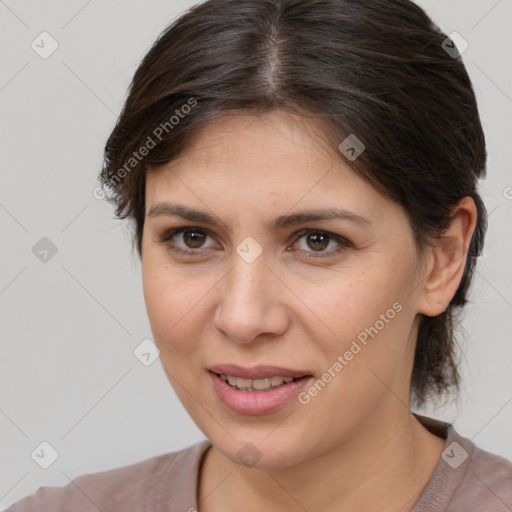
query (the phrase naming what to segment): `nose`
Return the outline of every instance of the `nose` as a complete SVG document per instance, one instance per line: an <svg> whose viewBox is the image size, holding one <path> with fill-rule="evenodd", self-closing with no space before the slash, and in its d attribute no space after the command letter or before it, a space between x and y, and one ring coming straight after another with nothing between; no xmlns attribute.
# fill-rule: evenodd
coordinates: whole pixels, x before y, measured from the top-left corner
<svg viewBox="0 0 512 512"><path fill-rule="evenodd" d="M288 328L290 320L290 314L285 304L286 294L285 288L281 282L267 265L263 253L256 261L249 263L235 255L233 267L219 284L220 288L220 297L214 317L214 326L232 341L245 344L255 341L281 336L285 333Z"/></svg>

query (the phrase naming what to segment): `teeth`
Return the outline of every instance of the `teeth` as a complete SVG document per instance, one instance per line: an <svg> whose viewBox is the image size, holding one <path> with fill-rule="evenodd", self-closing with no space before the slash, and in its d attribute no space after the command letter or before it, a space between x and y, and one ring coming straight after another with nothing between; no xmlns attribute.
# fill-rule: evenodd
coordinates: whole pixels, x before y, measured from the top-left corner
<svg viewBox="0 0 512 512"><path fill-rule="evenodd" d="M278 386L282 384L284 382L284 378L278 377L271 377L271 385L274 386Z"/></svg>
<svg viewBox="0 0 512 512"><path fill-rule="evenodd" d="M252 387L258 390L262 390L269 389L272 385L271 378L265 378L263 379L256 379L252 381ZM251 386L247 386L245 387L249 387Z"/></svg>
<svg viewBox="0 0 512 512"><path fill-rule="evenodd" d="M248 388L252 387L252 379L236 378L236 386L240 388Z"/></svg>
<svg viewBox="0 0 512 512"><path fill-rule="evenodd" d="M221 374L221 378L225 381L229 383L232 387L236 387L241 390L251 392L268 390L280 386L284 383L292 382L295 378L287 377L281 377L277 376L268 378L258 379L252 379L240 378L223 374Z"/></svg>

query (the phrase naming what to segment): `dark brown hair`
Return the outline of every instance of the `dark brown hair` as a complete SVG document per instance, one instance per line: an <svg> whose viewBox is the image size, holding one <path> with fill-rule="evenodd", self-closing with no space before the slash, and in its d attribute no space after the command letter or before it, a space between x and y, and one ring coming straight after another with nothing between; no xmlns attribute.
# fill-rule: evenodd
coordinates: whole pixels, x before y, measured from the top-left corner
<svg viewBox="0 0 512 512"><path fill-rule="evenodd" d="M453 205L467 195L475 201L478 214L477 225L468 252L464 275L447 311L435 317L422 316L411 379L412 403L421 406L429 399L439 398L453 386L459 390L459 375L456 362L455 315L467 301L467 293L474 272L475 258L481 253L488 215L477 191L477 180L485 175L486 154L485 141L472 85L460 56L445 52L447 37L417 5L407 0L211 0L189 9L160 35L135 72L122 113L106 144L100 182L109 189L106 198L116 206L116 217L132 219L138 254L142 256L141 244L145 213L145 173L178 157L192 134L211 121L236 113L264 113L277 108L321 119L326 126L325 137L339 144L352 133L367 147L355 161L339 152L340 158L381 193L400 204L406 212L420 249L442 234L448 225Z"/></svg>

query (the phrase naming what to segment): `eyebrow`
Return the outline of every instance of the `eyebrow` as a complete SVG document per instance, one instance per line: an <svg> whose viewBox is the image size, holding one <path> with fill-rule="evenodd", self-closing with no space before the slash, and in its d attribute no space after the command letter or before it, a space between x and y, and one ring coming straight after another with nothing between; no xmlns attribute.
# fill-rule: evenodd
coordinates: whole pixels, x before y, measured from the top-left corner
<svg viewBox="0 0 512 512"><path fill-rule="evenodd" d="M372 224L369 219L355 212L343 209L335 208L327 208L329 209L306 210L300 210L294 213L280 216L274 219L270 224L270 229L275 230L282 229L299 224L314 221L337 220L343 220L358 224ZM203 223L218 227L222 227L231 234L232 229L223 222L207 212L196 210L184 205L161 202L152 206L148 212L147 217L167 216L170 217L180 217L191 221Z"/></svg>

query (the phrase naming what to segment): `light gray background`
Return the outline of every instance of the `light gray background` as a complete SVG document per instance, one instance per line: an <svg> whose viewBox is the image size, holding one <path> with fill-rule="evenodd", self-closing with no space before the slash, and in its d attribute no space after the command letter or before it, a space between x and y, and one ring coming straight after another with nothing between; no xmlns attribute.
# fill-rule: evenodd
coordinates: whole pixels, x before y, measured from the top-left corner
<svg viewBox="0 0 512 512"><path fill-rule="evenodd" d="M175 396L158 359L148 368L132 355L135 347L151 334L143 299L139 261L131 253L127 225L115 220L111 206L93 196L104 144L115 122L136 66L163 28L190 5L190 1L153 0L146 2L84 0L39 2L0 0L1 39L0 96L1 133L0 236L0 313L1 317L0 402L0 509L45 485L64 485L81 474L118 467L190 445L204 438ZM470 44L463 57L476 90L488 145L488 176L481 189L490 214L490 226L483 258L479 262L473 294L474 305L468 306L465 322L464 387L458 411L455 405L423 412L455 424L457 430L483 448L512 459L512 268L510 264L512 205L511 147L512 91L508 51L511 47L512 0L448 1L421 0L421 4L447 34L457 30ZM30 454L43 441L50 442L60 456L47 470L39 468ZM45 61L31 47L31 42L44 30L58 40L58 50ZM44 264L31 251L40 238L47 237L59 248L57 254Z"/></svg>

